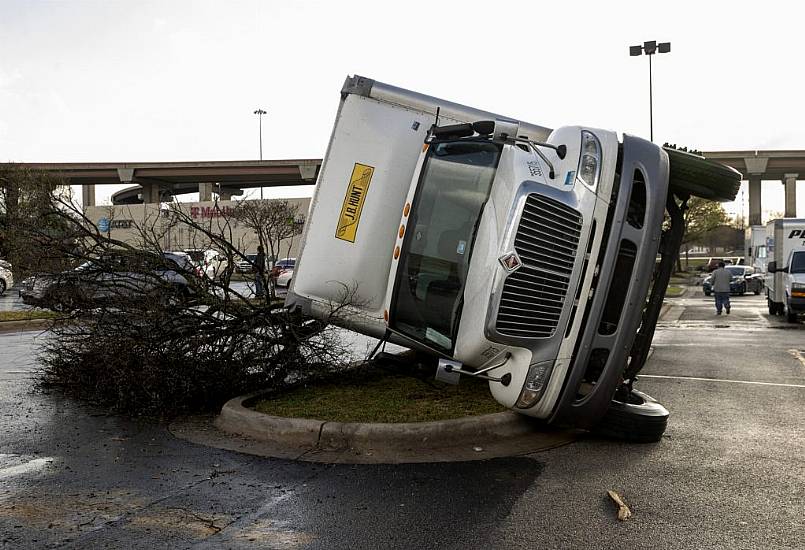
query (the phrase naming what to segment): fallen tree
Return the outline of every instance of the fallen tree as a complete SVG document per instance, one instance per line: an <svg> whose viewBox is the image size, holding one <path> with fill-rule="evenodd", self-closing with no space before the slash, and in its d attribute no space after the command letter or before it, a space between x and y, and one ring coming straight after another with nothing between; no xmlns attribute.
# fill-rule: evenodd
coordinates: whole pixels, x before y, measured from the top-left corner
<svg viewBox="0 0 805 550"><path fill-rule="evenodd" d="M43 193L35 217L18 213L13 233L17 245L36 243L35 253L42 258L60 258L55 264L69 269L44 270L27 281L23 291L38 292L43 306L62 312L54 321L40 355L42 384L123 413L159 416L214 410L231 396L263 389L276 389L318 379L343 368L349 357L335 330L328 328L327 321L308 319L285 310L280 302L253 298L247 293L233 289L231 283L235 261L247 258L232 241L230 221L223 212L217 225L197 223L175 203L160 210L160 219L146 217L135 225L136 243L114 240L87 217L68 193ZM165 230L178 228L194 232L198 246L215 248L227 259L226 268L211 279L180 254L163 250ZM355 294L345 287L343 300L332 305L332 316L341 315ZM61 232L43 231L42 219L58 222ZM47 265L32 259L31 265ZM51 185L50 180L32 184Z"/></svg>

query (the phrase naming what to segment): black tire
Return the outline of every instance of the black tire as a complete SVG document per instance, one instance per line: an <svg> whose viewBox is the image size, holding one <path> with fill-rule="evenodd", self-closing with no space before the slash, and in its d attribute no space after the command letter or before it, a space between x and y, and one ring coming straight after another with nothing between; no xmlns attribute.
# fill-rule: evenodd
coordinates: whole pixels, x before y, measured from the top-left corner
<svg viewBox="0 0 805 550"><path fill-rule="evenodd" d="M786 307L785 311L786 319L788 323L797 323L798 319L798 317L797 313L791 311L790 306Z"/></svg>
<svg viewBox="0 0 805 550"><path fill-rule="evenodd" d="M760 287L758 286L756 286L753 292L754 292L754 295L759 295L761 291Z"/></svg>
<svg viewBox="0 0 805 550"><path fill-rule="evenodd" d="M742 175L737 171L716 161L708 160L700 156L686 152L669 148L664 148L669 157L669 186L671 191L677 191L687 193L707 199L725 202L734 200L740 187Z"/></svg>
<svg viewBox="0 0 805 550"><path fill-rule="evenodd" d="M767 297L767 303L769 315L776 315L776 305L772 302L770 298Z"/></svg>
<svg viewBox="0 0 805 550"><path fill-rule="evenodd" d="M744 295L746 292L747 291L745 283L741 286L739 294L742 295Z"/></svg>
<svg viewBox="0 0 805 550"><path fill-rule="evenodd" d="M627 402L618 401L617 397L613 399L610 407L599 424L592 430L598 435L609 438L638 443L649 443L659 441L666 429L669 413L662 405L648 395L633 389Z"/></svg>
<svg viewBox="0 0 805 550"><path fill-rule="evenodd" d="M0 279L0 296L2 296L5 292L7 288L6 280Z"/></svg>

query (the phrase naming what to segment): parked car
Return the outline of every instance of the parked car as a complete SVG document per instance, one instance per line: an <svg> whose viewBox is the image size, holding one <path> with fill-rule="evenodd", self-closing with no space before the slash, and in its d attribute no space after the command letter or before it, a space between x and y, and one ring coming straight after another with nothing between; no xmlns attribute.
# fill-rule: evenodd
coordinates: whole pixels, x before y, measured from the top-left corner
<svg viewBox="0 0 805 550"><path fill-rule="evenodd" d="M285 273L290 271L292 273L294 269L296 258L283 258L285 259L278 260L273 266L270 272L270 277L277 285L279 277Z"/></svg>
<svg viewBox="0 0 805 550"><path fill-rule="evenodd" d="M291 283L294 271L293 265L289 268L285 268L276 278L275 285L280 288L289 288Z"/></svg>
<svg viewBox="0 0 805 550"><path fill-rule="evenodd" d="M4 260L0 260L0 297L4 294L7 289L12 287L14 283L13 278L12 267L10 263Z"/></svg>
<svg viewBox="0 0 805 550"><path fill-rule="evenodd" d="M727 265L733 265L737 263L737 258L725 257L712 257L707 259L707 260L700 269L706 272L711 272L718 268L720 262L724 262Z"/></svg>
<svg viewBox="0 0 805 550"><path fill-rule="evenodd" d="M242 259L236 262L236 270L241 273L249 273L253 272L254 263L258 254L245 254L246 259Z"/></svg>
<svg viewBox="0 0 805 550"><path fill-rule="evenodd" d="M188 254L169 252L162 255L112 253L98 260L86 261L74 269L56 274L40 274L29 277L22 281L20 295L24 304L55 309L61 309L89 303L98 304L108 303L112 300L135 300L153 297L168 299L173 298L185 298L194 292L188 280L196 271L196 267Z"/></svg>
<svg viewBox="0 0 805 550"><path fill-rule="evenodd" d="M214 279L220 277L225 270L228 262L225 255L218 251L211 249L207 249L187 248L182 251L188 254L194 263L200 268L202 273L210 279Z"/></svg>
<svg viewBox="0 0 805 550"><path fill-rule="evenodd" d="M731 273L730 290L730 294L744 294L751 291L757 296L763 288L763 276L760 274L756 274L752 267L739 265L727 265L725 268ZM703 291L706 296L710 296L713 292L712 287L712 274L704 279L703 284Z"/></svg>

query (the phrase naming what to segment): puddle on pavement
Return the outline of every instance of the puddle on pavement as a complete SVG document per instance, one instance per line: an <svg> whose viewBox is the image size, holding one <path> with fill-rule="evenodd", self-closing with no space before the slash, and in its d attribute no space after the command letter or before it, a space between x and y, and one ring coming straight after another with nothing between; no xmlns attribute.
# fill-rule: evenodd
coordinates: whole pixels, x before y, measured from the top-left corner
<svg viewBox="0 0 805 550"><path fill-rule="evenodd" d="M101 493L95 493L55 495L43 489L43 493L14 493L0 497L0 518L14 519L31 528L44 529L54 529L67 532L86 531L96 529L111 521L115 521L144 505L144 501L125 491L105 491Z"/></svg>
<svg viewBox="0 0 805 550"><path fill-rule="evenodd" d="M159 507L138 513L128 521L125 528L134 529L142 529L150 531L158 530L173 531L181 531L180 535L197 539L203 539L218 533L234 521L231 516L223 515L210 515L199 513L182 507Z"/></svg>
<svg viewBox="0 0 805 550"><path fill-rule="evenodd" d="M289 528L285 522L281 522L269 520L261 520L250 525L241 530L234 538L239 540L253 542L257 543L260 547L277 548L297 548L308 545L314 540L314 536L309 533L294 530Z"/></svg>

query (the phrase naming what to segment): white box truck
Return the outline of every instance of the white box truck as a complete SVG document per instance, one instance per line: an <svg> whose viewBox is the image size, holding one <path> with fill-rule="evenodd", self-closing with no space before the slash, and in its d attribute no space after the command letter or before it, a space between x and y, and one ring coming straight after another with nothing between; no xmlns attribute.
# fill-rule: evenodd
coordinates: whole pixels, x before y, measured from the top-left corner
<svg viewBox="0 0 805 550"><path fill-rule="evenodd" d="M347 78L301 243L301 251L286 305L313 316L329 318L334 308L341 312L336 321L353 330L408 346L438 359L442 376L472 375L487 379L494 399L518 412L549 421L592 427L608 414L613 434L636 440L656 440L662 434L668 414L660 404L632 388L637 371L643 366L681 238L684 203L691 194L732 201L741 179L737 172L681 151L666 150L640 138L582 126L549 129L356 76ZM661 231L666 207L672 220L672 229ZM664 255L659 270L654 267L658 249ZM674 160L669 188L669 154Z"/></svg>
<svg viewBox="0 0 805 550"><path fill-rule="evenodd" d="M784 218L770 221L767 225L767 243L768 261L765 282L769 315L785 315L788 321L792 323L797 322L798 316L805 314L805 218Z"/></svg>
<svg viewBox="0 0 805 550"><path fill-rule="evenodd" d="M766 272L767 255L766 244L767 233L766 226L762 225L751 225L745 229L744 257L745 259L745 265L751 266L757 275Z"/></svg>

